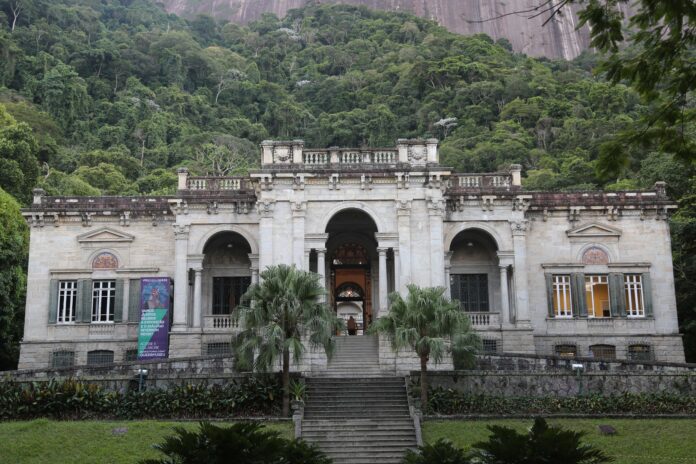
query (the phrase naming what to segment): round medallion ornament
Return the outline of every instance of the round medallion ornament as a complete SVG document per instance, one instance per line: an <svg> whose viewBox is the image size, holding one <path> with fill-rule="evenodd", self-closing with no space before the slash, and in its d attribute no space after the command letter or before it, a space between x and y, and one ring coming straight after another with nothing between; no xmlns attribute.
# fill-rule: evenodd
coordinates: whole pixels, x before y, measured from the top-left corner
<svg viewBox="0 0 696 464"><path fill-rule="evenodd" d="M118 259L113 254L106 252L101 253L94 258L92 262L92 269L113 269L118 268Z"/></svg>
<svg viewBox="0 0 696 464"><path fill-rule="evenodd" d="M582 259L582 263L588 265L597 264L599 265L608 264L609 258L606 252L602 249L594 246L587 249L583 254Z"/></svg>

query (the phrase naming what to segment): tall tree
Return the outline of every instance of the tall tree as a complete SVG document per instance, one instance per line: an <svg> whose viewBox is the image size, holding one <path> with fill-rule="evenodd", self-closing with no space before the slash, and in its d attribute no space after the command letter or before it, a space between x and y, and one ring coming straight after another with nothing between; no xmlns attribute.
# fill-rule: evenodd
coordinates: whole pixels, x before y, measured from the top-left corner
<svg viewBox="0 0 696 464"><path fill-rule="evenodd" d="M415 285L408 285L408 294L405 299L397 292L390 294L390 307L387 315L379 318L372 326L370 330L387 336L396 352L405 349L410 349L416 353L420 361L420 384L421 408L427 409L428 401L427 363L431 360L435 363L440 363L448 352L458 359L472 358L479 349L481 344L480 338L473 330L468 317L461 310L458 304L445 297L445 287L422 288Z"/></svg>
<svg viewBox="0 0 696 464"><path fill-rule="evenodd" d="M24 308L26 277L25 271L28 252L28 229L26 223L21 215L19 205L15 199L0 188L0 264L0 329L0 370L16 369L19 350L19 344L23 331Z"/></svg>
<svg viewBox="0 0 696 464"><path fill-rule="evenodd" d="M237 356L240 367L252 367L258 370L267 370L275 365L280 358L282 367L283 415L289 415L290 356L297 364L301 361L306 351L305 342L309 341L311 348L323 348L327 356L331 357L335 348L333 336L342 326L342 321L336 315L321 299L325 292L319 282L321 277L317 274L299 270L292 266L278 265L269 267L261 273L261 283L252 285L242 298L242 304L238 307L233 316L240 321L243 330L238 336L235 342Z"/></svg>

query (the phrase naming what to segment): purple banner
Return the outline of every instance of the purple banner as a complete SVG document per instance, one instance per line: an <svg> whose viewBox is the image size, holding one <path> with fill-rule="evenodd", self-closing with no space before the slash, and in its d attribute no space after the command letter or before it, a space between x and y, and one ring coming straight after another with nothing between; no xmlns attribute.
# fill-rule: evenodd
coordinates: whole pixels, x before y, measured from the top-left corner
<svg viewBox="0 0 696 464"><path fill-rule="evenodd" d="M169 333L171 282L169 278L141 278L141 286L140 309L141 313L138 338L138 360L144 360L168 358L169 340Z"/></svg>

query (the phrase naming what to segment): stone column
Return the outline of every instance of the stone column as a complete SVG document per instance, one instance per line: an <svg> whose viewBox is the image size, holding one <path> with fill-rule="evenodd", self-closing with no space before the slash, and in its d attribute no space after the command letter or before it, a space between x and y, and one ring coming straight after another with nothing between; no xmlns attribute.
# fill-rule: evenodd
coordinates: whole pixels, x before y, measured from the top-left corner
<svg viewBox="0 0 696 464"><path fill-rule="evenodd" d="M444 277L445 272L444 259L444 245L443 218L445 211L445 207L444 200L440 199L433 199L428 201L429 218L430 226L430 245L431 267L431 286L445 286Z"/></svg>
<svg viewBox="0 0 696 464"><path fill-rule="evenodd" d="M379 316L386 312L388 303L387 292L388 294L387 283L387 256L386 258L387 248L381 247L377 248L379 259L379 273L378 277L379 281L378 288L379 286Z"/></svg>
<svg viewBox="0 0 696 464"><path fill-rule="evenodd" d="M515 272L514 272L516 307L516 312L514 319L515 324L526 327L530 325L529 302L528 291L527 268L526 234L528 226L528 221L524 220L511 222L513 241L514 265Z"/></svg>
<svg viewBox="0 0 696 464"><path fill-rule="evenodd" d="M188 282L187 253L189 229L189 225L174 224L175 244L175 261L174 292L173 331L182 330L186 330L187 320Z"/></svg>
<svg viewBox="0 0 696 464"><path fill-rule="evenodd" d="M411 201L396 201L398 228L399 252L399 263L400 275L398 279L398 284L397 288L400 293L405 294L407 285L412 283L411 274L411 229L410 225L411 211Z"/></svg>
<svg viewBox="0 0 696 464"><path fill-rule="evenodd" d="M299 269L309 270L308 265L305 265L304 255L305 241L305 218L307 202L292 202L292 247L293 251L292 256L292 263Z"/></svg>
<svg viewBox="0 0 696 464"><path fill-rule="evenodd" d="M257 284L259 280L259 254L250 253L248 256L250 261L251 283L253 284Z"/></svg>
<svg viewBox="0 0 696 464"><path fill-rule="evenodd" d="M451 251L447 251L444 256L445 281L446 293L447 298L450 299L452 294L451 289L451 277L450 279L451 271L451 259L453 252Z"/></svg>
<svg viewBox="0 0 696 464"><path fill-rule="evenodd" d="M499 266L500 274L500 288L501 300L500 311L503 325L509 324L510 320L510 307L509 303L508 280L508 267L506 264L502 264Z"/></svg>
<svg viewBox="0 0 696 464"><path fill-rule="evenodd" d="M194 268L195 278L194 276L193 303L193 316L192 327L199 329L201 326L202 300L202 267L198 266Z"/></svg>
<svg viewBox="0 0 696 464"><path fill-rule="evenodd" d="M273 264L273 210L274 202L267 201L265 202L257 202L257 209L259 216L259 269L261 272L269 266Z"/></svg>
<svg viewBox="0 0 696 464"><path fill-rule="evenodd" d="M324 287L326 287L326 264L325 262L326 248L316 248L317 258L317 272L321 277L321 282Z"/></svg>
<svg viewBox="0 0 696 464"><path fill-rule="evenodd" d="M394 291L400 291L400 253L398 248L393 248L394 262Z"/></svg>

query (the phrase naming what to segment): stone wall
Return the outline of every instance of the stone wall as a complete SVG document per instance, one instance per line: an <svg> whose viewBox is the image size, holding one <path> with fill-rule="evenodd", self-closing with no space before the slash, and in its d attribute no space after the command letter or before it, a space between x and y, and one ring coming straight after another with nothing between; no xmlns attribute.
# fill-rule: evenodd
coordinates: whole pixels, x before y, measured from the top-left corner
<svg viewBox="0 0 696 464"><path fill-rule="evenodd" d="M680 364L676 363L623 361L605 362L587 358L580 358L572 360L563 359L553 356L528 356L503 355L499 356L479 356L475 370L459 371L436 371L429 373L430 386L452 389L478 395L529 397L542 396L574 396L581 392L581 384L583 394L593 394L608 395L626 393L666 393L686 395L696 395L696 364ZM572 369L573 364L583 364L583 371L579 374ZM419 371L411 371L411 380L416 381L419 376Z"/></svg>

